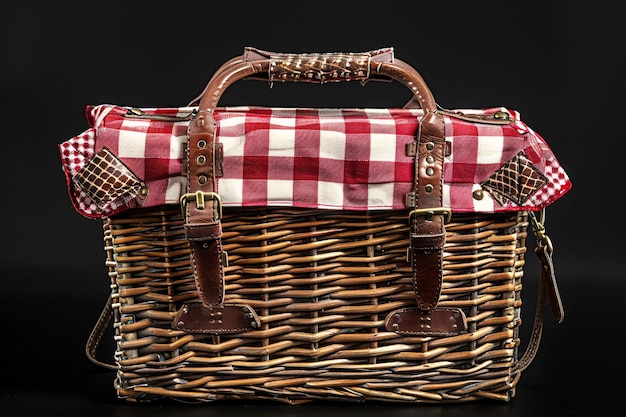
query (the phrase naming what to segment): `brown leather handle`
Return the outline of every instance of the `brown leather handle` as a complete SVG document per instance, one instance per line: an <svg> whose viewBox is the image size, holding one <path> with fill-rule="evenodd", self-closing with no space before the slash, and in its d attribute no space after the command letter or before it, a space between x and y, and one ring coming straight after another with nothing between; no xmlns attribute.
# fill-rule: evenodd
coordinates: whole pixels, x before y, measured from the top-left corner
<svg viewBox="0 0 626 417"><path fill-rule="evenodd" d="M267 59L276 53L261 51L264 55L249 53L232 58L227 61L217 69L202 92L187 104L187 107L198 107L212 80L217 77L223 72L237 64L254 61L261 59ZM421 106L412 95L411 98L402 108L418 108ZM411 66L400 59L394 58L393 57L393 62L397 65L407 68ZM388 77L381 77L379 78L371 78L372 81L393 81ZM267 74L256 74L258 75L257 79L267 81ZM254 48L246 48L246 51L253 50L257 52L260 50Z"/></svg>
<svg viewBox="0 0 626 417"><path fill-rule="evenodd" d="M235 64L241 63L243 60L243 55L241 56L234 57L227 61L223 64L215 71L210 80L208 84L207 84L202 92L187 104L187 107L197 107L201 101L202 97L206 92L212 80L224 71Z"/></svg>
<svg viewBox="0 0 626 417"><path fill-rule="evenodd" d="M380 62L373 60L365 62L360 54L278 54L270 58L246 61L245 58L230 60L209 82L198 103L199 111L195 122L190 124L190 133L201 132L212 133L213 124L210 115L217 107L220 99L228 87L240 80L260 75L267 76L269 81L316 82L365 81L371 78L383 76L398 81L410 89L413 94L413 100L426 112L436 111L436 103L432 94L421 75L412 67L398 60L391 62ZM338 68L340 64L353 67L343 72Z"/></svg>

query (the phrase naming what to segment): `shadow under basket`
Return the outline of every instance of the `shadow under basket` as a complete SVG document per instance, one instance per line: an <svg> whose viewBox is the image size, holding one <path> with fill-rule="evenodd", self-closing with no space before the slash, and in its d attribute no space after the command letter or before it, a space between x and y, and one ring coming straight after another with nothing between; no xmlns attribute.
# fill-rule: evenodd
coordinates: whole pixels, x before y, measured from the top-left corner
<svg viewBox="0 0 626 417"><path fill-rule="evenodd" d="M467 331L459 335L423 337L400 335L385 329L384 319L391 311L416 305L411 267L407 260L408 234L407 217L404 211L345 211L274 208L225 208L222 220L223 232L222 243L229 260L224 268L225 302L252 306L261 326L251 331L229 335L189 334L171 327L180 306L198 299L180 207L172 204L151 208L130 210L104 220L105 247L112 288L111 302L116 344L117 396L134 401L147 401L165 397L187 401L207 401L227 399L271 399L295 404L317 399L355 401L373 400L414 403L427 402L436 403L492 399L506 401L515 396L515 388L524 367L519 358L523 269L525 262L528 213L524 211L496 214L454 214L446 227L440 307L461 308L467 319Z"/></svg>

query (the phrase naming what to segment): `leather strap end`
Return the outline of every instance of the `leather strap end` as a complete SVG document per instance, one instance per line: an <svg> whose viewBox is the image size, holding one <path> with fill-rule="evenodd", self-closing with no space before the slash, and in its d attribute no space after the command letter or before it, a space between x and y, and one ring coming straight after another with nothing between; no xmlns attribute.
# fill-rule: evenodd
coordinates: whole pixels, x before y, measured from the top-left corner
<svg viewBox="0 0 626 417"><path fill-rule="evenodd" d="M535 251L541 262L541 280L546 290L552 316L560 324L564 319L564 309L556 280L552 258L549 252L549 249L545 247L536 247Z"/></svg>
<svg viewBox="0 0 626 417"><path fill-rule="evenodd" d="M172 328L190 333L223 334L228 334L239 333L256 329L260 327L260 322L258 317L252 308L246 305L229 304L206 306L200 303L185 304L178 312L172 323Z"/></svg>
<svg viewBox="0 0 626 417"><path fill-rule="evenodd" d="M424 336L452 336L467 332L467 326L466 317L462 310L454 308L439 308L429 311L425 311L415 308L409 308L392 311L385 319L385 326L387 330L401 335Z"/></svg>

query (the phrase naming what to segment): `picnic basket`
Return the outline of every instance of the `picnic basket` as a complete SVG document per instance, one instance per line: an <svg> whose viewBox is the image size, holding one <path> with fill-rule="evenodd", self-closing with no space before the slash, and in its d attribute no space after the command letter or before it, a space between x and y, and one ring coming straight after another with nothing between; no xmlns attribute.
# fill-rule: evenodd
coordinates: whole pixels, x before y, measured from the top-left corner
<svg viewBox="0 0 626 417"><path fill-rule="evenodd" d="M142 402L168 398L191 402L264 399L296 404L316 400L440 403L511 399L522 374L536 355L543 327L544 304L549 306L556 321L563 319L563 309L554 277L551 242L545 231L545 209L571 189L571 182L544 139L522 122L518 112L507 108L444 110L438 106L420 74L387 48L364 53L282 54L246 48L243 55L226 62L214 75L204 92L187 107L141 108L105 104L87 107L89 129L59 145L71 201L80 214L102 221L110 298L88 341L87 356L96 363L116 370L115 389L120 399ZM375 109L225 107L218 105L223 92L237 81L260 78L271 82L314 82L393 80L410 89L412 98L404 107ZM529 340L521 340L523 285L529 246L539 256L538 299ZM95 358L97 348L111 321L116 349L109 364Z"/></svg>

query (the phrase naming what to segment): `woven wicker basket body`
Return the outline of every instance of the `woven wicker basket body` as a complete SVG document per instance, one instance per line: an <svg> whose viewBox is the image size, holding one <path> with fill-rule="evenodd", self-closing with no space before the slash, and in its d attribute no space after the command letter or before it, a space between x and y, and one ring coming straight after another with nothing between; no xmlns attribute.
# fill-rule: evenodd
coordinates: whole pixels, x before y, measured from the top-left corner
<svg viewBox="0 0 626 417"><path fill-rule="evenodd" d="M222 243L230 261L225 270L226 302L252 305L260 320L261 328L234 335L189 334L172 328L172 321L182 304L195 301L197 297L180 210L178 206L162 206L157 208L132 210L105 220L104 230L107 259L113 290L114 324L117 343L115 358L118 368L116 386L119 397L139 401L167 397L203 401L226 399L269 399L295 403L318 399L355 401L374 400L402 402L457 402L489 398L506 401L513 396L519 376L518 355L522 280L526 249L527 212L455 215L446 226L442 296L438 305L461 308L467 316L468 332L448 337L409 337L386 331L383 321L392 310L416 305L411 268L405 257L409 242L406 212L357 212L276 208L260 209L224 209Z"/></svg>

